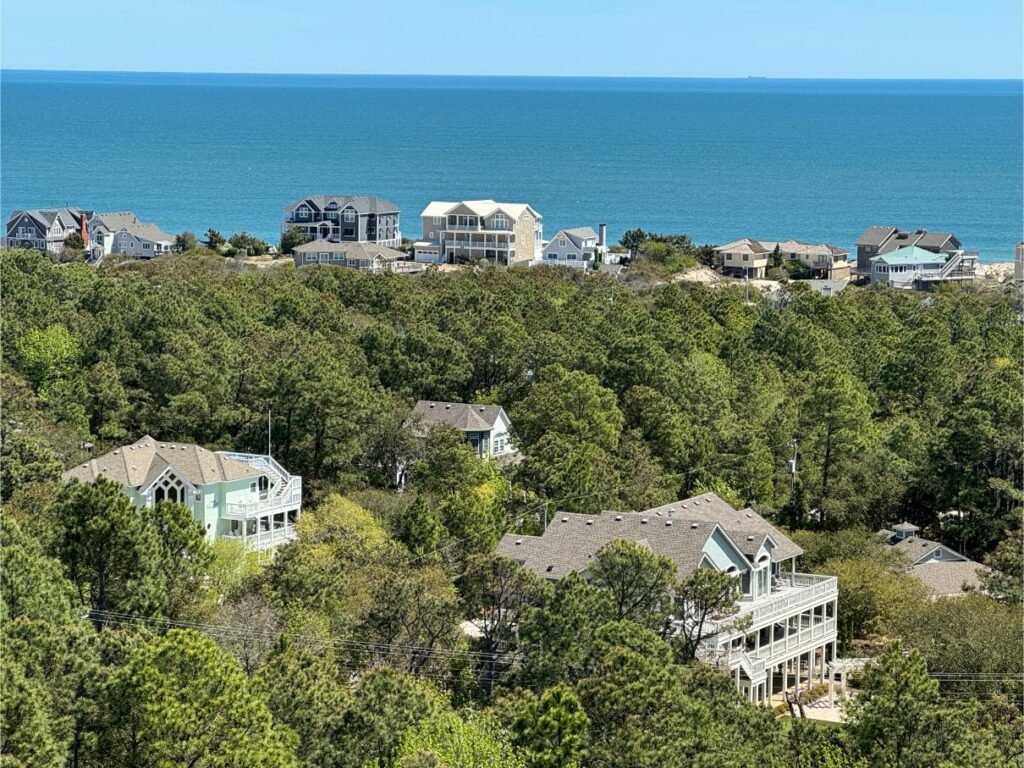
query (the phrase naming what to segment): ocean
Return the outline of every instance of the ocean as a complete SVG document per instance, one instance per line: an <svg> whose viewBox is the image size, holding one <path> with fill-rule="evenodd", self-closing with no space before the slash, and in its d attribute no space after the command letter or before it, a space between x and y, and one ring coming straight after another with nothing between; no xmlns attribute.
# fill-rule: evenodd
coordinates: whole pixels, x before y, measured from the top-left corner
<svg viewBox="0 0 1024 768"><path fill-rule="evenodd" d="M612 241L629 228L688 234L699 243L721 243L744 236L829 242L849 248L869 224L951 231L984 261L1009 260L1022 234L1022 83L1018 81L919 81L658 79L406 76L331 76L4 71L0 75L0 204L5 219L12 209L72 204L94 210L130 210L168 232L243 231L277 242L283 206L308 193L373 193L392 199L402 210L405 237L420 235L419 211L430 201L488 198L529 203L542 214L548 238L561 228L606 223Z"/></svg>

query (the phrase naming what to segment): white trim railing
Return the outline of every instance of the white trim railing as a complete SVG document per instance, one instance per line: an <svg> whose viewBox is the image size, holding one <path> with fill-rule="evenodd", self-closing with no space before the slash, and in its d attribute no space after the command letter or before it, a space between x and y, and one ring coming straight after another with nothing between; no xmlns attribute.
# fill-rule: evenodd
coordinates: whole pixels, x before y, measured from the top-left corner
<svg viewBox="0 0 1024 768"><path fill-rule="evenodd" d="M786 634L783 638L762 646L756 650L747 652L755 657L762 660L762 665L768 660L776 657L785 656L803 652L825 640L834 640L837 632L836 618L828 618L821 622L814 623L795 632Z"/></svg>
<svg viewBox="0 0 1024 768"><path fill-rule="evenodd" d="M276 528L251 534L234 536L226 533L221 538L242 543L254 549L261 550L289 542L297 538L297 532L294 525L285 525L284 527Z"/></svg>
<svg viewBox="0 0 1024 768"><path fill-rule="evenodd" d="M747 604L740 602L738 612L725 620L730 624L737 619L749 617L753 624L782 615L791 614L798 609L821 602L824 598L838 596L837 577L824 575L794 573L779 575L782 584L789 587L784 594L772 599L760 599Z"/></svg>

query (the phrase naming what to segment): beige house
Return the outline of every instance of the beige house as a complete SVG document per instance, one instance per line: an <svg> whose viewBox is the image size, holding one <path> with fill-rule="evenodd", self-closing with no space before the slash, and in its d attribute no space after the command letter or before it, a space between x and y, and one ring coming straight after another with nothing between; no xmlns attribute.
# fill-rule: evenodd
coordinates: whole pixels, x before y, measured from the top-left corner
<svg viewBox="0 0 1024 768"><path fill-rule="evenodd" d="M540 258L543 245L543 231L542 216L529 205L522 203L500 203L489 199L457 202L432 201L422 212L423 233L421 241L414 244L414 259L422 263L462 263L473 260L483 260L502 265L526 264Z"/></svg>
<svg viewBox="0 0 1024 768"><path fill-rule="evenodd" d="M809 277L813 279L838 280L848 279L851 275L847 251L837 246L825 243L813 244L797 240L773 241L745 238L714 248L719 264L725 271L744 277L763 278L772 264L776 249L783 261L798 262L810 272Z"/></svg>
<svg viewBox="0 0 1024 768"><path fill-rule="evenodd" d="M376 273L387 271L395 271L397 263L406 258L405 253L370 242L358 242L334 241L321 239L297 246L293 250L293 258L296 267L310 266L318 264L352 268L361 271Z"/></svg>

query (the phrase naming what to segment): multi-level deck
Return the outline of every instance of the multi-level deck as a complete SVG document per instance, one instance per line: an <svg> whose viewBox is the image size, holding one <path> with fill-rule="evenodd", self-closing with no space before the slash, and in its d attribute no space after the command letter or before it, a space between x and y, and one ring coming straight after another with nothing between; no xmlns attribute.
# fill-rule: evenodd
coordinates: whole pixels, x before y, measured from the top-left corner
<svg viewBox="0 0 1024 768"><path fill-rule="evenodd" d="M232 522L226 538L234 538L255 549L266 549L294 539L297 535L295 527L301 507L302 495L302 477L288 473L275 459L268 455L227 452L217 452L222 456L241 462L264 473L268 481L265 486L256 481L251 501L227 503L221 517Z"/></svg>
<svg viewBox="0 0 1024 768"><path fill-rule="evenodd" d="M769 703L773 695L799 684L802 678L808 686L816 675L824 682L826 660L836 659L837 624L836 619L838 590L836 577L801 573L787 573L774 577L770 594L751 600L740 601L738 613L717 620L718 633L706 640L698 652L698 657L710 664L734 675L737 685L752 701Z"/></svg>

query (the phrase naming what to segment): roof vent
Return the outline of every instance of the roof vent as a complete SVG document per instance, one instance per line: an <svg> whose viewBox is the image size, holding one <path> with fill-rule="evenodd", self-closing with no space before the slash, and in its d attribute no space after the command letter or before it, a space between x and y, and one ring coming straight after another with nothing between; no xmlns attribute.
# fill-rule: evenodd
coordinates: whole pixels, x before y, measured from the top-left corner
<svg viewBox="0 0 1024 768"><path fill-rule="evenodd" d="M690 524L690 528L693 529L697 529L698 527L698 523L694 522Z"/></svg>
<svg viewBox="0 0 1024 768"><path fill-rule="evenodd" d="M568 517L562 517L561 520L562 523L567 523L568 521Z"/></svg>
<svg viewBox="0 0 1024 768"><path fill-rule="evenodd" d="M553 565L548 565L546 569L546 572L551 572L553 569Z"/></svg>
<svg viewBox="0 0 1024 768"><path fill-rule="evenodd" d="M641 524L647 524L648 522L648 518L644 517L646 518L641 518L641 521L640 519Z"/></svg>
<svg viewBox="0 0 1024 768"><path fill-rule="evenodd" d="M614 519L616 520L614 521L622 521L623 518L622 515L616 515Z"/></svg>
<svg viewBox="0 0 1024 768"><path fill-rule="evenodd" d="M699 506L700 505L700 501L699 500L695 500L694 503L695 506Z"/></svg>
<svg viewBox="0 0 1024 768"><path fill-rule="evenodd" d="M752 514L748 512L746 515L747 518L751 518L752 516Z"/></svg>
<svg viewBox="0 0 1024 768"><path fill-rule="evenodd" d="M682 506L684 509L688 508L688 504L684 502L683 504L682 502Z"/></svg>
<svg viewBox="0 0 1024 768"><path fill-rule="evenodd" d="M673 525L673 521L671 519L667 519L665 523L666 526L671 526Z"/></svg>
<svg viewBox="0 0 1024 768"><path fill-rule="evenodd" d="M430 403L429 406L429 408L434 408L436 405L436 403Z"/></svg>
<svg viewBox="0 0 1024 768"><path fill-rule="evenodd" d="M451 406L450 404L446 404L445 408L450 410Z"/></svg>
<svg viewBox="0 0 1024 768"><path fill-rule="evenodd" d="M522 544L522 539L519 539L515 540L515 545L518 546Z"/></svg>
<svg viewBox="0 0 1024 768"><path fill-rule="evenodd" d="M119 454L119 450L116 450L112 451L113 455L117 455Z"/></svg>
<svg viewBox="0 0 1024 768"><path fill-rule="evenodd" d="M747 538L747 541L753 541L755 536L749 535L745 538Z"/></svg>
<svg viewBox="0 0 1024 768"><path fill-rule="evenodd" d="M484 406L480 406L478 410L483 413L486 409L486 407Z"/></svg>
<svg viewBox="0 0 1024 768"><path fill-rule="evenodd" d="M586 521L586 525L590 526L593 525L593 521L594 522L591 518Z"/></svg>
<svg viewBox="0 0 1024 768"><path fill-rule="evenodd" d="M709 496L705 498L705 500L707 503L711 503L713 497Z"/></svg>

